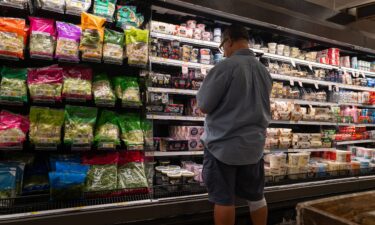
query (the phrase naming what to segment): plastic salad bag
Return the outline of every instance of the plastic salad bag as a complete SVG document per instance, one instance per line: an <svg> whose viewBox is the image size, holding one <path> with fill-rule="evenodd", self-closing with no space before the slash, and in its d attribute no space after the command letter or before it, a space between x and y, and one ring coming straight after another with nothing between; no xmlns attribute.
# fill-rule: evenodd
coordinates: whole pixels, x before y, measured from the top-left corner
<svg viewBox="0 0 375 225"><path fill-rule="evenodd" d="M131 77L119 76L114 78L115 90L116 95L121 101L123 106L138 106L142 105L141 99L140 98L140 94L139 85L136 77Z"/></svg>
<svg viewBox="0 0 375 225"><path fill-rule="evenodd" d="M75 199L79 199L83 197L84 190L86 177L86 173L81 173L59 172L50 172L49 175L50 189L51 199L54 200L62 200Z"/></svg>
<svg viewBox="0 0 375 225"><path fill-rule="evenodd" d="M88 67L73 66L69 67L64 67L64 83L62 93L65 99L74 100L84 101L92 99L92 69Z"/></svg>
<svg viewBox="0 0 375 225"><path fill-rule="evenodd" d="M66 8L66 13L69 14L77 15L81 15L82 12L87 12L89 9L91 5L91 0L65 0Z"/></svg>
<svg viewBox="0 0 375 225"><path fill-rule="evenodd" d="M112 111L104 110L103 110L100 115L96 128L95 137L95 141L99 147L106 148L115 148L117 144L118 145L120 144L119 135L118 119L116 113Z"/></svg>
<svg viewBox="0 0 375 225"><path fill-rule="evenodd" d="M123 60L123 56L124 50L123 51L124 43L124 34L121 32L117 32L109 29L105 29L104 41L103 52L103 60L106 62L110 62L118 64L122 64Z"/></svg>
<svg viewBox="0 0 375 225"><path fill-rule="evenodd" d="M16 176L17 172L16 168L12 167L8 168L0 168L0 199L6 199L15 197L16 193ZM2 202L0 205L2 207L9 206L10 202Z"/></svg>
<svg viewBox="0 0 375 225"><path fill-rule="evenodd" d="M133 151L129 152L121 152L119 157L118 168L118 176L117 189L131 189L148 188L148 183L147 178L145 174L144 157L142 153L138 151Z"/></svg>
<svg viewBox="0 0 375 225"><path fill-rule="evenodd" d="M0 146L5 147L3 146L9 147L13 146L22 145L24 141L25 141L27 136L26 136L29 129L29 121L26 117L6 111L4 111L4 110L0 112Z"/></svg>
<svg viewBox="0 0 375 225"><path fill-rule="evenodd" d="M96 106L97 105L114 106L115 104L116 99L112 86L111 82L108 77L106 73L99 73L94 76L93 85L93 93Z"/></svg>
<svg viewBox="0 0 375 225"><path fill-rule="evenodd" d="M133 28L125 31L126 45L126 54L128 58L128 63L131 65L138 65L143 66L147 65L148 59L148 45L149 31L147 30L142 30Z"/></svg>
<svg viewBox="0 0 375 225"><path fill-rule="evenodd" d="M97 155L99 154L91 155L85 155L83 158L83 164L91 166L87 174L86 186L85 190L89 192L104 191L115 190L117 187L117 165L119 156L117 152L113 153L108 153L104 155Z"/></svg>
<svg viewBox="0 0 375 225"><path fill-rule="evenodd" d="M95 15L100 16L106 18L107 21L112 22L116 6L116 4L117 0L95 0L94 3L93 11Z"/></svg>
<svg viewBox="0 0 375 225"><path fill-rule="evenodd" d="M82 13L81 18L81 29L82 29L80 45L80 49L82 52L82 58L87 60L92 61L100 62L102 57L102 48L104 36L104 28L103 26L105 22L105 18L86 13Z"/></svg>
<svg viewBox="0 0 375 225"><path fill-rule="evenodd" d="M81 163L81 159L80 155L74 154L53 154L55 155L50 155L49 160L50 169L51 171L55 171L56 169L56 164L59 163L72 163L77 164Z"/></svg>
<svg viewBox="0 0 375 225"><path fill-rule="evenodd" d="M63 80L63 69L58 67L57 65L52 65L52 66L40 68L33 69L29 69L28 73L28 77L27 81L31 98L34 101L43 101L50 102L61 101L61 95Z"/></svg>
<svg viewBox="0 0 375 225"><path fill-rule="evenodd" d="M25 163L15 162L8 162L4 163L0 163L0 170L8 168L15 168L16 170L16 191L17 195L21 195L22 194L23 178L25 167Z"/></svg>
<svg viewBox="0 0 375 225"><path fill-rule="evenodd" d="M65 0L36 0L37 7L45 10L62 13L64 12L65 4Z"/></svg>
<svg viewBox="0 0 375 225"><path fill-rule="evenodd" d="M62 110L38 107L31 107L30 112L30 130L29 137L31 142L36 145L41 145L46 144L55 145L60 144L61 130L64 120L64 111Z"/></svg>
<svg viewBox="0 0 375 225"><path fill-rule="evenodd" d="M93 141L94 128L96 120L97 112L97 108L89 107L75 106L67 105L65 108L65 124L64 133L65 131L64 140L64 144L75 145L90 145Z"/></svg>
<svg viewBox="0 0 375 225"><path fill-rule="evenodd" d="M30 52L30 57L34 58L53 59L53 57L55 46L55 21L51 19L38 18L34 17L29 17L30 23L30 42L29 46Z"/></svg>
<svg viewBox="0 0 375 225"><path fill-rule="evenodd" d="M136 13L136 9L137 10L135 6L129 6L117 5L117 9L116 20L117 21L116 26L125 30L133 27L137 27L141 26L144 21L144 18L142 14L138 13Z"/></svg>
<svg viewBox="0 0 375 225"><path fill-rule="evenodd" d="M73 24L62 22L57 21L56 23L57 29L57 39L56 52L56 56L59 60L68 61L78 62L79 60L79 46L81 34L81 28L78 26Z"/></svg>
<svg viewBox="0 0 375 225"><path fill-rule="evenodd" d="M27 75L27 69L21 68L15 68L3 67L1 70L0 96L0 101L3 102L14 103L18 103L22 104L27 101L27 87L26 83Z"/></svg>
<svg viewBox="0 0 375 225"><path fill-rule="evenodd" d="M39 193L44 192L49 190L48 169L45 161L44 160L39 158L39 160L37 159L31 167L29 166L25 171L23 185L23 193L26 194Z"/></svg>
<svg viewBox="0 0 375 225"><path fill-rule="evenodd" d="M152 149L154 145L153 132L153 124L150 120L142 119L141 122L141 127L143 131L144 136L145 148L148 149Z"/></svg>
<svg viewBox="0 0 375 225"><path fill-rule="evenodd" d="M82 173L87 174L87 173L90 168L90 166L88 165L83 165L78 163L64 162L56 162L56 171L59 172L77 173Z"/></svg>
<svg viewBox="0 0 375 225"><path fill-rule="evenodd" d="M22 9L26 9L28 8L29 0L0 0L0 5L16 8Z"/></svg>
<svg viewBox="0 0 375 225"><path fill-rule="evenodd" d="M24 19L12 18L4 17L0 17L0 55L11 58L19 58L24 59L24 49L26 44L27 36L26 24Z"/></svg>
<svg viewBox="0 0 375 225"><path fill-rule="evenodd" d="M124 142L127 147L128 150L143 150L144 140L143 132L141 128L140 119L139 115L135 114L127 113L129 114L125 114L119 115L119 123L121 130L121 138Z"/></svg>

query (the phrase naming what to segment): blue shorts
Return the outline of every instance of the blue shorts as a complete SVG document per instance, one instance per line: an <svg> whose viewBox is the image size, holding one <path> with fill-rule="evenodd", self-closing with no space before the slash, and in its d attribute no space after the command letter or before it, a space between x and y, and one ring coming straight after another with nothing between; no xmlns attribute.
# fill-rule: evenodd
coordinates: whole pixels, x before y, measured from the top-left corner
<svg viewBox="0 0 375 225"><path fill-rule="evenodd" d="M202 176L208 191L210 202L220 205L235 205L235 198L238 197L250 201L258 201L264 199L264 187L265 183L264 166L264 162L262 158L258 163L254 164L237 166L239 165L227 165L218 160L207 150L205 150L204 155Z"/></svg>

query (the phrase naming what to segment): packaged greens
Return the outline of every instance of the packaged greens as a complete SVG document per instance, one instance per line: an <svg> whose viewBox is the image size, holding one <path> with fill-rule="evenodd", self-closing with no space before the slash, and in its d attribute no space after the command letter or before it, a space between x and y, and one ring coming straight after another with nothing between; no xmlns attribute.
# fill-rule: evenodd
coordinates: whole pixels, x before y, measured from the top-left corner
<svg viewBox="0 0 375 225"><path fill-rule="evenodd" d="M141 122L141 127L143 131L144 136L145 148L148 149L152 149L154 145L153 136L153 124L150 120L142 119Z"/></svg>
<svg viewBox="0 0 375 225"><path fill-rule="evenodd" d="M93 85L93 93L96 106L97 105L99 105L114 106L116 100L114 92L112 89L112 85L106 73L99 73L94 76Z"/></svg>
<svg viewBox="0 0 375 225"><path fill-rule="evenodd" d="M106 62L110 62L118 64L122 64L123 60L124 55L123 57L124 49L123 51L124 41L124 34L121 32L117 32L109 29L105 29L104 41L103 52L103 60Z"/></svg>
<svg viewBox="0 0 375 225"><path fill-rule="evenodd" d="M3 147L8 147L22 145L25 140L26 140L26 136L29 129L29 121L26 117L6 111L5 112L4 110L0 112L0 146Z"/></svg>
<svg viewBox="0 0 375 225"><path fill-rule="evenodd" d="M0 168L0 199L3 199L14 198L16 194L16 179L17 169L13 167L9 167L7 168ZM2 204L0 204L1 207L9 206L9 202L2 202Z"/></svg>
<svg viewBox="0 0 375 225"><path fill-rule="evenodd" d="M0 17L0 55L2 55L11 58L19 58L24 59L24 50L26 43L27 37L27 33L26 24L24 19L11 18L5 17Z"/></svg>
<svg viewBox="0 0 375 225"><path fill-rule="evenodd" d="M56 162L56 171L59 172L79 173L81 173L87 174L88 171L90 167L89 165L83 165L78 163L64 162Z"/></svg>
<svg viewBox="0 0 375 225"><path fill-rule="evenodd" d="M29 0L0 0L0 5L5 6L16 8L23 9L27 9L29 4Z"/></svg>
<svg viewBox="0 0 375 225"><path fill-rule="evenodd" d="M69 61L78 62L79 60L79 45L81 33L81 28L78 26L73 24L62 22L57 21L56 23L57 29L57 37L56 54L56 58L63 61Z"/></svg>
<svg viewBox="0 0 375 225"><path fill-rule="evenodd" d="M84 189L85 185L86 175L85 173L76 173L54 172L50 172L49 175L50 189L51 199L54 200L60 200L79 199L83 197Z"/></svg>
<svg viewBox="0 0 375 225"><path fill-rule="evenodd" d="M64 75L64 81L62 93L65 99L77 101L84 101L92 99L92 69L88 67L76 66L63 67Z"/></svg>
<svg viewBox="0 0 375 225"><path fill-rule="evenodd" d="M133 28L125 31L126 45L126 54L128 58L128 63L131 65L138 65L143 66L147 65L148 59L148 41L149 31L147 30L142 30Z"/></svg>
<svg viewBox="0 0 375 225"><path fill-rule="evenodd" d="M8 169L11 168L15 168L16 170L16 191L17 195L21 195L22 194L23 178L25 167L25 163L15 162L7 162L5 163L0 163L0 170Z"/></svg>
<svg viewBox="0 0 375 225"><path fill-rule="evenodd" d="M115 190L117 187L117 174L118 152L113 152L115 153L110 153L98 155L99 154L91 155L85 155L83 158L83 164L90 165L90 168L87 175L86 186L85 190L89 192L104 191Z"/></svg>
<svg viewBox="0 0 375 225"><path fill-rule="evenodd" d="M26 194L39 193L44 192L49 190L48 171L47 164L46 166L46 161L43 160L45 159L37 158L32 166L27 167L25 171L23 186L23 193Z"/></svg>
<svg viewBox="0 0 375 225"><path fill-rule="evenodd" d="M1 70L1 75L2 77L0 87L0 101L3 102L17 102L22 103L27 102L27 87L26 82L27 74L27 70L28 69L3 67Z"/></svg>
<svg viewBox="0 0 375 225"><path fill-rule="evenodd" d="M114 78L115 90L116 96L121 100L122 104L123 105L134 106L138 106L142 105L140 97L140 92L138 83L137 78L133 77L132 77L119 76Z"/></svg>
<svg viewBox="0 0 375 225"><path fill-rule="evenodd" d="M30 42L29 47L30 51L30 55L32 58L36 58L53 59L53 57L55 46L55 21L51 19L38 18L34 17L29 17L30 23Z"/></svg>
<svg viewBox="0 0 375 225"><path fill-rule="evenodd" d="M118 119L116 113L112 111L104 110L103 110L100 115L96 128L95 137L95 141L99 147L106 148L114 148L118 145L120 144L119 138L119 134Z"/></svg>
<svg viewBox="0 0 375 225"><path fill-rule="evenodd" d="M31 98L34 101L43 101L52 102L61 101L61 95L63 80L63 69L58 67L57 65L54 65L46 67L33 69L29 69L28 73L28 77L27 81Z"/></svg>
<svg viewBox="0 0 375 225"><path fill-rule="evenodd" d="M50 155L49 159L50 169L51 171L55 171L56 169L56 165L58 162L61 163L68 163L77 164L81 163L81 159L80 155L74 154L58 154L54 155Z"/></svg>
<svg viewBox="0 0 375 225"><path fill-rule="evenodd" d="M38 145L42 145L46 144L51 145L55 145L60 144L61 130L64 120L64 111L62 110L38 107L30 107L30 130L29 137L32 144Z"/></svg>
<svg viewBox="0 0 375 225"><path fill-rule="evenodd" d="M133 27L137 27L141 26L144 21L144 18L142 14L136 13L136 7L134 6L127 6L117 5L117 9L116 20L117 21L116 26L125 30Z"/></svg>
<svg viewBox="0 0 375 225"><path fill-rule="evenodd" d="M125 114L119 115L119 123L121 131L121 138L124 142L127 147L128 150L143 150L144 140L143 132L141 128L140 119L138 114L133 114L127 113L129 114Z"/></svg>
<svg viewBox="0 0 375 225"><path fill-rule="evenodd" d="M64 140L64 144L75 145L90 145L93 141L94 128L96 120L97 112L97 108L66 105L65 110L65 124L64 133L65 131Z"/></svg>
<svg viewBox="0 0 375 225"><path fill-rule="evenodd" d="M116 4L117 0L95 0L94 3L93 11L95 15L100 16L106 18L107 21L112 22L116 6Z"/></svg>
<svg viewBox="0 0 375 225"><path fill-rule="evenodd" d="M37 7L42 9L55 12L64 13L65 4L65 0L36 0Z"/></svg>
<svg viewBox="0 0 375 225"><path fill-rule="evenodd" d="M77 15L81 15L82 12L87 12L89 9L91 5L91 0L65 0L66 8L66 13L68 14Z"/></svg>
<svg viewBox="0 0 375 225"><path fill-rule="evenodd" d="M148 188L148 182L145 173L144 161L144 157L142 153L138 151L130 151L125 152L121 152L119 155L118 170L118 178L117 189L131 189Z"/></svg>
<svg viewBox="0 0 375 225"><path fill-rule="evenodd" d="M81 27L82 31L81 36L80 49L82 52L82 58L89 61L93 61L100 62L102 57L102 48L104 36L104 30L103 26L105 22L105 18L86 13L82 13L81 20Z"/></svg>

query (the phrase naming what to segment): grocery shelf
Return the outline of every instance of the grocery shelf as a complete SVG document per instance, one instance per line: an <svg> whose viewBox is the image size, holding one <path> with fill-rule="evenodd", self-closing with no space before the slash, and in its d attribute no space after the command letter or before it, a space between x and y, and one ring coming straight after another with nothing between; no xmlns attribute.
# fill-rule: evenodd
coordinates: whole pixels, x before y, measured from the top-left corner
<svg viewBox="0 0 375 225"><path fill-rule="evenodd" d="M176 40L185 43L198 45L206 47L210 47L217 48L219 47L220 43L210 41L206 41L189 38L166 34L155 32L150 32L151 37L159 38L169 40Z"/></svg>
<svg viewBox="0 0 375 225"><path fill-rule="evenodd" d="M149 87L147 88L149 92L165 93L172 94L192 95L194 96L197 95L198 91L198 90L179 89L169 88L163 88Z"/></svg>
<svg viewBox="0 0 375 225"><path fill-rule="evenodd" d="M332 151L337 149L335 148L318 148L300 149L295 149L291 148L289 149L266 149L265 148L264 153L278 153L282 152L287 153L289 152L290 153L309 152L317 152Z"/></svg>
<svg viewBox="0 0 375 225"><path fill-rule="evenodd" d="M172 151L168 152L156 151L148 151L150 152L145 152L145 155L149 157L154 157L171 156L186 156L199 155L203 155L204 153L204 151Z"/></svg>
<svg viewBox="0 0 375 225"><path fill-rule="evenodd" d="M352 141L340 141L336 142L336 145L348 145L355 144L370 143L375 143L375 140L354 140Z"/></svg>
<svg viewBox="0 0 375 225"><path fill-rule="evenodd" d="M306 105L319 106L336 106L340 105L338 103L326 102L309 101L297 99L291 99L275 98L271 98L271 101L275 101L290 102L294 104Z"/></svg>
<svg viewBox="0 0 375 225"><path fill-rule="evenodd" d="M214 65L210 65L198 63L186 62L180 60L168 59L160 57L158 57L150 56L150 62L153 63L166 65L175 66L186 66L189 68L194 68L201 69L203 68L210 69L215 66Z"/></svg>
<svg viewBox="0 0 375 225"><path fill-rule="evenodd" d="M275 120L271 120L270 124L279 124L302 125L307 125L318 126L323 125L332 126L336 126L339 124L337 123L331 122L313 121L289 121Z"/></svg>
<svg viewBox="0 0 375 225"><path fill-rule="evenodd" d="M171 120L188 121L205 121L205 118L203 117L184 116L164 115L157 115L147 114L147 119L158 120Z"/></svg>
<svg viewBox="0 0 375 225"><path fill-rule="evenodd" d="M366 71L362 70L356 69L345 67L340 67L341 70L345 72L349 72L354 73L360 75L364 76L363 77L367 75L368 76L375 77L375 72Z"/></svg>

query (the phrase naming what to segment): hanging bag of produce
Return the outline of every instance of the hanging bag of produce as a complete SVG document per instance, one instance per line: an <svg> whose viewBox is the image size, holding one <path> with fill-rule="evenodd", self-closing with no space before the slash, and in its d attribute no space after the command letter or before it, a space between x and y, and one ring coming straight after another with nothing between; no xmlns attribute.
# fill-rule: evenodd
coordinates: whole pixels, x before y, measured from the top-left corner
<svg viewBox="0 0 375 225"><path fill-rule="evenodd" d="M0 102L8 104L12 104L21 105L27 102L27 87L26 83L27 75L27 69L23 68L15 68L3 67L1 70L1 77L2 77L0 85Z"/></svg>
<svg viewBox="0 0 375 225"><path fill-rule="evenodd" d="M144 136L145 148L148 149L153 149L154 145L153 132L153 125L152 121L144 119L142 119L141 122L141 127L143 131Z"/></svg>
<svg viewBox="0 0 375 225"><path fill-rule="evenodd" d="M148 59L148 45L149 31L147 30L142 30L133 28L125 31L126 45L126 54L128 58L128 61L129 65L136 65L141 66L143 67L147 65Z"/></svg>
<svg viewBox="0 0 375 225"><path fill-rule="evenodd" d="M117 0L95 0L94 2L94 6L93 11L95 15L103 17L109 22L112 22L116 6L116 4Z"/></svg>
<svg viewBox="0 0 375 225"><path fill-rule="evenodd" d="M96 121L97 112L97 108L66 105L65 110L65 124L64 133L65 131L64 139L64 143L70 145L75 145L78 147L85 147L89 146L90 147L93 141L94 130L94 126Z"/></svg>
<svg viewBox="0 0 375 225"><path fill-rule="evenodd" d="M92 69L88 67L76 66L70 66L68 67L63 67L64 75L64 81L62 93L64 98L69 101L77 101L84 102L92 99Z"/></svg>
<svg viewBox="0 0 375 225"><path fill-rule="evenodd" d="M55 35L55 21L51 19L38 18L34 17L29 17L30 23L30 41L29 45L30 53L30 57L33 58L47 59L52 60L54 55L55 43L56 38Z"/></svg>
<svg viewBox="0 0 375 225"><path fill-rule="evenodd" d="M86 61L101 62L102 54L102 50L104 35L104 28L103 26L105 22L105 18L86 13L82 13L81 18L81 27L82 31L81 36L80 49L82 52L82 59Z"/></svg>
<svg viewBox="0 0 375 225"><path fill-rule="evenodd" d="M19 146L22 150L22 145L25 140L26 140L26 136L29 129L29 121L26 117L3 110L3 111L0 112L0 146L2 147L6 147Z"/></svg>
<svg viewBox="0 0 375 225"><path fill-rule="evenodd" d="M0 6L5 6L14 8L23 9L28 9L29 5L29 0L0 0Z"/></svg>
<svg viewBox="0 0 375 225"><path fill-rule="evenodd" d="M130 6L126 5L126 6L121 5L117 5L116 24L116 26L125 30L133 28L137 28L141 26L144 21L144 18L142 14L138 13L136 13L137 9L135 6Z"/></svg>
<svg viewBox="0 0 375 225"><path fill-rule="evenodd" d="M121 131L121 138L124 142L127 147L128 150L143 150L144 144L144 139L143 132L141 128L140 120L139 115L135 114L127 113L129 114L120 114L119 117L119 123Z"/></svg>
<svg viewBox="0 0 375 225"><path fill-rule="evenodd" d="M63 69L56 65L52 65L52 66L40 68L33 69L29 69L27 81L29 89L31 100L39 102L52 102L52 103L61 101L62 96L61 95L63 80Z"/></svg>
<svg viewBox="0 0 375 225"><path fill-rule="evenodd" d="M103 110L100 115L96 128L95 137L95 141L99 149L112 149L116 148L116 146L120 144L119 135L118 119L116 113L112 111L107 110Z"/></svg>
<svg viewBox="0 0 375 225"><path fill-rule="evenodd" d="M76 15L80 16L82 12L87 12L89 9L91 5L91 0L65 0L66 8L66 14Z"/></svg>
<svg viewBox="0 0 375 225"><path fill-rule="evenodd" d="M16 177L17 169L14 167L9 167L7 168L1 168L0 171L0 199L7 199L16 197ZM10 207L11 205L11 201L0 201L0 207Z"/></svg>
<svg viewBox="0 0 375 225"><path fill-rule="evenodd" d="M103 52L103 58L104 62L109 63L120 64L120 66L123 62L123 58L124 48L123 50L124 44L124 34L121 32L117 32L109 29L105 29L104 41Z"/></svg>
<svg viewBox="0 0 375 225"><path fill-rule="evenodd" d="M12 18L4 17L0 17L0 56L7 58L16 59L24 59L24 49L26 44L27 38L27 31L25 21L24 19Z"/></svg>
<svg viewBox="0 0 375 225"><path fill-rule="evenodd" d="M49 162L50 170L52 171L56 171L56 165L58 162L61 163L71 163L78 164L82 162L81 158L79 154L51 154L49 157Z"/></svg>
<svg viewBox="0 0 375 225"><path fill-rule="evenodd" d="M127 106L133 106L137 107L142 105L141 99L140 98L140 94L139 85L136 77L131 77L119 76L114 78L115 90L116 96L121 100L122 106L126 107Z"/></svg>
<svg viewBox="0 0 375 225"><path fill-rule="evenodd" d="M34 107L34 106L30 108L30 131L29 136L31 143L36 145L38 147L51 147L55 148L61 141L61 131L64 120L64 111L60 110L41 107Z"/></svg>
<svg viewBox="0 0 375 225"><path fill-rule="evenodd" d="M117 189L126 189L127 193L131 192L136 193L144 192L148 193L148 183L146 175L145 176L144 155L139 151L129 151L125 152L120 152L119 155L118 170Z"/></svg>
<svg viewBox="0 0 375 225"><path fill-rule="evenodd" d="M56 57L59 61L78 62L79 60L79 46L81 34L81 28L78 26L73 24L62 22L57 21L56 23L57 29L57 38L56 53Z"/></svg>
<svg viewBox="0 0 375 225"><path fill-rule="evenodd" d="M65 0L36 0L36 4L37 8L39 8L45 10L51 11L53 12L64 13L65 5Z"/></svg>
<svg viewBox="0 0 375 225"><path fill-rule="evenodd" d="M111 107L115 106L116 97L115 96L114 91L113 91L111 82L106 73L99 73L94 76L93 85L93 92L95 103L98 106L107 106Z"/></svg>
<svg viewBox="0 0 375 225"><path fill-rule="evenodd" d="M85 185L86 177L86 173L81 173L73 172L75 173L67 172L49 172L49 178L50 188L51 200L75 200L83 198L84 189Z"/></svg>

